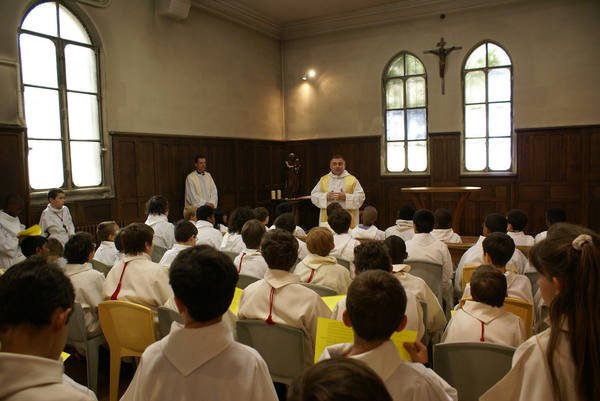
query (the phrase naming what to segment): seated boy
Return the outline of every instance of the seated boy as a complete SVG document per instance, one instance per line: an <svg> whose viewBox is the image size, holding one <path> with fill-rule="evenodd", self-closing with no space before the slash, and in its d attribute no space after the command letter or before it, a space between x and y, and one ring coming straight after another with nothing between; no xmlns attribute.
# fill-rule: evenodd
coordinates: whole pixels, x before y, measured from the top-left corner
<svg viewBox="0 0 600 401"><path fill-rule="evenodd" d="M483 264L473 274L471 281L471 293L473 300L467 300L450 321L442 338L442 342L486 342L504 345L513 347L517 347L526 339L524 325L520 318L502 309L507 292L506 278L497 268Z"/></svg>
<svg viewBox="0 0 600 401"><path fill-rule="evenodd" d="M219 230L214 227L215 221L215 209L207 205L199 207L196 211L196 218L197 220L195 224L198 231L196 245L209 245L216 249L220 248L223 237L220 230Z"/></svg>
<svg viewBox="0 0 600 401"><path fill-rule="evenodd" d="M333 215L333 213L339 210L344 210L342 206L337 202L334 202L327 205L326 210L326 214L328 218ZM328 229L333 233L334 232L331 228L328 222L329 221L320 221L319 223L319 227L324 227Z"/></svg>
<svg viewBox="0 0 600 401"><path fill-rule="evenodd" d="M510 271L506 271L506 265L514 252L515 248L515 244L511 237L503 233L496 232L489 235L483 240L484 263L493 266L501 271L506 276L508 297L519 298L533 305L533 295L530 281L526 276ZM470 284L467 284L462 298L465 299L471 296Z"/></svg>
<svg viewBox="0 0 600 401"><path fill-rule="evenodd" d="M97 310L98 304L103 301L102 289L105 278L101 272L94 270L88 262L92 257L94 252L93 238L89 233L83 232L79 232L70 238L65 245L64 254L67 262L64 268L64 273L70 279L75 291L75 301L81 304L83 311L85 324L88 334L95 335L101 333Z"/></svg>
<svg viewBox="0 0 600 401"><path fill-rule="evenodd" d="M295 221L294 217L292 213L283 213L276 218L273 225L275 228L284 230L294 234L296 228ZM297 240L299 248L298 249L298 258L303 259L309 254L306 243L302 240L295 236Z"/></svg>
<svg viewBox="0 0 600 401"><path fill-rule="evenodd" d="M286 231L275 229L267 232L263 238L261 245L262 254L269 267L263 279L251 284L244 289L239 305L238 318L243 319L261 319L270 324L279 323L302 329L305 334L305 349L307 361L314 360L314 347L316 336L317 317L324 317L329 318L331 311L316 292L300 284L300 277L289 272L297 258L297 242L293 235Z"/></svg>
<svg viewBox="0 0 600 401"><path fill-rule="evenodd" d="M351 217L350 213L343 209L335 210L331 215L328 216L328 224L334 232L334 242L335 246L330 255L350 262L354 262L354 248L360 244L360 242L352 237L348 232L351 222Z"/></svg>
<svg viewBox="0 0 600 401"><path fill-rule="evenodd" d="M333 236L329 230L323 227L315 227L308 232L307 239L307 246L310 253L298 263L293 273L298 275L303 282L324 286L333 289L339 294L345 294L351 281L349 269L338 264L336 258L329 255L334 247L334 243Z"/></svg>
<svg viewBox="0 0 600 401"><path fill-rule="evenodd" d="M145 224L151 227L154 231L153 244L166 250L171 248L175 242L174 233L174 225L168 221L169 205L167 199L160 195L154 195L146 202L146 212L148 216L145 222Z"/></svg>
<svg viewBox="0 0 600 401"><path fill-rule="evenodd" d="M47 254L47 261L50 263L55 263L62 267L66 264L66 260L64 258L64 247L62 243L58 239L54 238L48 238L45 245L48 251Z"/></svg>
<svg viewBox="0 0 600 401"><path fill-rule="evenodd" d="M482 244L484 239L492 233L497 232L506 233L507 229L507 221L505 217L498 213L491 213L486 216L483 225L483 235L479 237L476 243L465 252L461 258L456 269L454 281L455 293L459 298L462 294L462 270L464 265L469 264L483 264L483 248ZM527 259L520 250L516 248L510 260L507 264L507 268L522 274L530 269Z"/></svg>
<svg viewBox="0 0 600 401"><path fill-rule="evenodd" d="M405 241L409 240L414 236L413 219L414 214L416 210L415 210L414 206L408 204L401 207L398 211L398 217L394 225L390 227L385 230L385 238L395 235L401 237Z"/></svg>
<svg viewBox="0 0 600 401"><path fill-rule="evenodd" d="M70 281L56 265L47 263L42 257L33 257L15 265L0 277L0 362L0 400L34 400L45 401L72 400L76 401L97 400L93 392L75 382L63 373L64 369L63 364L59 359L64 348L68 332L67 323L73 307L74 291Z"/></svg>
<svg viewBox="0 0 600 401"><path fill-rule="evenodd" d="M427 308L427 318L425 322L425 329L433 336L439 336L443 331L447 322L446 318L437 297L423 279L409 273L411 268L409 265L403 263L407 256L405 244L404 240L397 236L390 236L383 241L388 250L391 260L393 273L403 286L409 297L411 293L415 295L417 302L426 304Z"/></svg>
<svg viewBox="0 0 600 401"><path fill-rule="evenodd" d="M168 250L163 255L163 256L159 262L160 265L169 267L178 254L181 251L195 245L198 231L195 225L190 220L181 220L175 224L175 239L176 243Z"/></svg>
<svg viewBox="0 0 600 401"><path fill-rule="evenodd" d="M405 328L407 320L405 313L407 299L403 288L399 281L390 274L383 271L375 270L361 273L353 281L349 288L347 299L347 309L343 315L343 323L352 328L354 335L354 344L338 344L327 347L321 356L320 360L337 357L350 357L363 361L380 376L394 401L422 400L437 401L457 400L457 392L432 370L419 363L402 361L394 344L390 339L392 334Z"/></svg>
<svg viewBox="0 0 600 401"><path fill-rule="evenodd" d="M28 258L35 255L40 256L46 258L48 254L48 248L46 247L47 239L43 236L27 236L22 240L21 245L21 249L25 257Z"/></svg>
<svg viewBox="0 0 600 401"><path fill-rule="evenodd" d="M527 215L523 211L516 209L511 209L507 214L507 233L514 241L516 246L534 246L534 239L531 235L526 235L523 230L527 224L528 220Z"/></svg>
<svg viewBox="0 0 600 401"><path fill-rule="evenodd" d="M204 246L187 249L181 252L172 264L169 273L170 283L173 289L176 305L184 320L184 324L173 323L170 334L150 346L144 351L134 377L121 401L143 401L205 398L224 400L276 401L277 397L266 364L258 353L251 348L235 342L230 328L222 321L222 317L227 311L232 300L238 277L234 266L228 257L212 248Z"/></svg>
<svg viewBox="0 0 600 401"><path fill-rule="evenodd" d="M451 213L446 209L440 208L435 210L434 215L434 228L431 233L432 236L442 242L447 243L458 244L462 243L461 237L453 231L452 226L452 217Z"/></svg>
<svg viewBox="0 0 600 401"><path fill-rule="evenodd" d="M442 267L442 286L443 298L448 308L453 305L452 277L453 271L453 263L448 248L446 244L436 239L431 235L434 225L434 215L430 210L422 209L415 212L413 219L414 229L415 233L414 237L406 242L406 250L408 254L408 260L417 260L440 264Z"/></svg>
<svg viewBox="0 0 600 401"><path fill-rule="evenodd" d="M366 206L362 212L361 217L362 223L357 225L351 232L352 237L356 239L383 240L385 239L385 233L377 228L374 224L377 220L378 213L376 208L372 206Z"/></svg>
<svg viewBox="0 0 600 401"><path fill-rule="evenodd" d="M65 194L63 190L56 188L54 188L49 190L47 195L49 203L44 211L42 212L39 223L44 234L45 235L50 238L55 238L60 241L63 246L66 243L70 236L74 235L75 229L71 215L68 207L64 205L65 201Z"/></svg>
<svg viewBox="0 0 600 401"><path fill-rule="evenodd" d="M290 203L284 201L278 204L275 209L275 218L276 218L283 214L289 213L293 213L293 209ZM293 235L299 238L303 238L306 237L306 233L302 227L295 225ZM276 228L274 224L268 229L271 230Z"/></svg>
<svg viewBox="0 0 600 401"><path fill-rule="evenodd" d="M25 226L20 223L19 215L23 208L23 199L17 195L8 195L4 203L4 209L0 211L0 268L6 269L19 262L26 259L19 246L19 240L18 233L25 229Z"/></svg>
<svg viewBox="0 0 600 401"><path fill-rule="evenodd" d="M264 227L268 227L269 219L269 211L264 207L256 207L255 209L254 207L255 218L261 222L266 226Z"/></svg>
<svg viewBox="0 0 600 401"><path fill-rule="evenodd" d="M98 224L96 231L98 240L100 244L96 250L93 259L94 259L108 266L113 266L117 261L119 253L115 245L115 238L119 229L118 224L114 221L106 221Z"/></svg>
<svg viewBox="0 0 600 401"><path fill-rule="evenodd" d="M152 254L154 233L151 227L140 223L133 223L121 230L121 242L125 256L115 264L106 277L103 287L104 299L115 300L125 300L153 308L163 305L173 294L168 282L168 268L151 261L150 256Z"/></svg>
<svg viewBox="0 0 600 401"><path fill-rule="evenodd" d="M268 267L260 251L260 245L263 237L266 232L266 227L261 221L254 219L247 221L242 228L242 232L241 233L245 248L234 260L234 265L236 266L238 273L255 277L262 279Z"/></svg>
<svg viewBox="0 0 600 401"><path fill-rule="evenodd" d="M193 206L184 206L183 215L183 220L191 221L194 225L195 224L197 220L196 214L197 208Z"/></svg>
<svg viewBox="0 0 600 401"><path fill-rule="evenodd" d="M375 241L359 245L355 249L356 276L364 272L370 270L381 270L390 273L392 272L392 263L387 249L383 242ZM417 338L422 339L426 330L423 315L423 310L414 293L407 291L407 304L405 312L407 319L407 323L406 330L417 331ZM346 309L346 297L337 302L330 317L336 320L342 320L343 313Z"/></svg>
<svg viewBox="0 0 600 401"><path fill-rule="evenodd" d="M552 225L556 223L562 222L566 222L566 214L564 210L559 208L551 208L546 211L546 226L548 229ZM535 236L534 241L536 244L545 239L547 235L547 231L543 231Z"/></svg>
<svg viewBox="0 0 600 401"><path fill-rule="evenodd" d="M239 253L243 251L245 247L241 234L242 227L247 221L255 218L253 210L247 207L240 207L233 211L228 221L229 225L228 231L224 236L219 250L230 252Z"/></svg>

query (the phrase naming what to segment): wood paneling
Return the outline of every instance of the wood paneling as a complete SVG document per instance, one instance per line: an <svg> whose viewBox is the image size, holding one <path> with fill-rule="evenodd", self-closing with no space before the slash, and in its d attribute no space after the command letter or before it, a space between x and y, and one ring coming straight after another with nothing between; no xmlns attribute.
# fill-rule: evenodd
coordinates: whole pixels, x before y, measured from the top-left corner
<svg viewBox="0 0 600 401"><path fill-rule="evenodd" d="M29 199L28 182L26 166L25 135L25 129L21 127L8 125L0 125L0 170L4 174L0 174L0 208L2 208L5 200L8 195L15 194L21 196L25 203L23 213L20 217L22 222L28 222L28 204Z"/></svg>

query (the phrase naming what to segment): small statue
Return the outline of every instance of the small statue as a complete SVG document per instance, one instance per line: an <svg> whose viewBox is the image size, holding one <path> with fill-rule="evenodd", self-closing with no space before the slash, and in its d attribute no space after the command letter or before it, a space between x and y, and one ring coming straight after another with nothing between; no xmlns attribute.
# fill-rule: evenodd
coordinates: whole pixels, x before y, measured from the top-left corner
<svg viewBox="0 0 600 401"><path fill-rule="evenodd" d="M301 165L300 159L293 153L289 153L287 158L284 162L284 171L285 175L284 180L284 198L287 199L295 198L297 195L300 188L300 180L299 176Z"/></svg>

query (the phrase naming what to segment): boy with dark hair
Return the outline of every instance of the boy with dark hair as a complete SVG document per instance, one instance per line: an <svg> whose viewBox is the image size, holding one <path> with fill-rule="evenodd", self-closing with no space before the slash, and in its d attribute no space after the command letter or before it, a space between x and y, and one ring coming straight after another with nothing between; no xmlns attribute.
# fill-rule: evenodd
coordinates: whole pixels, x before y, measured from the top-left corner
<svg viewBox="0 0 600 401"><path fill-rule="evenodd" d="M140 223L132 223L121 230L121 242L125 256L114 265L107 275L103 287L104 299L129 301L153 308L164 305L172 295L172 290L168 283L168 268L151 261L150 257L152 253L154 232L150 226Z"/></svg>
<svg viewBox="0 0 600 401"><path fill-rule="evenodd" d="M64 248L62 243L58 239L54 238L48 238L45 245L47 249L47 261L50 263L55 263L59 265L59 267L64 267L66 261L63 256L64 256Z"/></svg>
<svg viewBox="0 0 600 401"><path fill-rule="evenodd" d="M431 235L434 226L435 220L433 213L430 210L424 209L416 211L413 218L415 234L412 239L406 241L406 250L408 254L408 260L417 260L424 261L441 265L442 273L442 287L443 299L446 305L445 311L453 305L453 295L452 284L453 264L450 253L446 244L438 240Z"/></svg>
<svg viewBox="0 0 600 401"><path fill-rule="evenodd" d="M26 228L20 223L19 214L23 211L24 204L23 199L17 195L8 195L3 203L3 208L0 212L0 267L5 269L25 259L25 258L19 246L19 238L18 234Z"/></svg>
<svg viewBox="0 0 600 401"><path fill-rule="evenodd" d="M358 239L378 240L383 241L385 238L385 233L377 228L374 223L377 221L378 213L376 208L372 206L366 206L361 213L361 223L351 230L351 234L353 238Z"/></svg>
<svg viewBox="0 0 600 401"><path fill-rule="evenodd" d="M501 233L506 233L508 224L507 220L502 214L496 213L491 213L486 216L483 225L482 234L474 245L465 252L459 262L455 274L454 283L455 295L459 298L462 294L462 273L463 267L467 264L481 264L485 263L484 259L483 244L484 239L492 233L498 232ZM530 270L527 258L520 250L515 249L509 261L506 265L507 268L521 274Z"/></svg>
<svg viewBox="0 0 600 401"><path fill-rule="evenodd" d="M349 287L347 299L347 309L343 315L343 323L352 328L354 335L354 344L339 344L327 347L321 356L320 360L337 357L350 357L363 361L380 376L394 401L418 399L440 401L457 400L456 390L451 387L433 371L418 363L401 361L394 343L389 340L394 332L404 330L407 320L405 313L407 300L405 292L398 280L390 274L383 271L374 270L361 273L357 276ZM419 343L408 347L418 347L422 350L424 346Z"/></svg>
<svg viewBox="0 0 600 401"><path fill-rule="evenodd" d="M436 239L445 243L459 244L462 243L461 237L453 231L452 226L452 216L449 210L441 208L437 208L434 213L434 217L435 221L434 228L431 233Z"/></svg>
<svg viewBox="0 0 600 401"><path fill-rule="evenodd" d="M233 211L228 221L229 223L229 231L224 236L220 248L221 251L227 251L237 253L239 253L243 251L245 247L241 235L241 231L244 225L247 221L255 218L253 210L247 207L240 207Z"/></svg>
<svg viewBox="0 0 600 401"><path fill-rule="evenodd" d="M66 243L70 236L74 235L75 229L71 215L68 207L64 205L65 201L65 194L63 190L58 188L53 188L48 191L47 197L49 202L45 210L41 213L39 224L45 236L49 238L55 238L60 241L63 246Z"/></svg>
<svg viewBox="0 0 600 401"><path fill-rule="evenodd" d="M160 195L154 195L146 202L146 209L147 217L145 224L151 227L154 231L153 244L167 250L171 248L175 242L174 233L174 225L168 221L169 205L167 199Z"/></svg>
<svg viewBox="0 0 600 401"><path fill-rule="evenodd" d="M305 334L305 349L307 361L312 361L314 357L314 347L316 336L317 317L330 317L331 311L316 292L300 284L300 277L289 272L296 261L298 245L293 235L286 231L275 229L267 232L262 239L261 246L262 254L269 267L262 280L253 283L245 288L240 301L238 315L239 319L263 319L269 324L284 324L302 329Z"/></svg>
<svg viewBox="0 0 600 401"><path fill-rule="evenodd" d="M390 227L385 230L385 237L387 238L393 235L399 236L405 241L410 240L414 235L413 220L414 214L416 210L415 207L409 204L405 204L398 211L397 219L394 225Z"/></svg>
<svg viewBox="0 0 600 401"><path fill-rule="evenodd" d="M506 276L508 296L521 299L533 305L534 301L532 293L531 283L527 277L506 269L506 265L510 260L515 250L515 244L511 237L504 233L495 232L487 236L483 241L484 263L495 267ZM467 283L462 299L465 299L471 296L471 291L470 284Z"/></svg>
<svg viewBox="0 0 600 401"><path fill-rule="evenodd" d="M175 303L184 320L183 324L173 323L170 334L147 348L144 352L131 384L121 399L125 401L148 401L172 399L175 395L180 399L195 399L201 394L211 394L213 399L224 400L244 399L255 401L276 401L277 397L266 364L258 353L251 348L236 342L228 325L222 320L231 303L238 277L235 267L227 256L207 246L198 246L181 251L172 264L169 273L170 284L173 289Z"/></svg>
<svg viewBox="0 0 600 401"><path fill-rule="evenodd" d="M261 254L260 245L263 237L266 232L266 227L261 221L254 219L247 221L242 228L242 232L241 233L245 248L234 260L234 265L236 266L238 273L255 277L262 279L268 268L267 264Z"/></svg>
<svg viewBox="0 0 600 401"><path fill-rule="evenodd" d="M524 234L524 229L527 224L528 220L527 215L522 211L518 209L511 209L507 214L507 233L514 241L516 246L534 246L534 239L532 236Z"/></svg>
<svg viewBox="0 0 600 401"><path fill-rule="evenodd" d="M553 224L561 222L566 222L566 214L564 210L560 208L551 208L546 211L546 227L549 229ZM535 244L540 242L547 237L547 230L537 234L534 240Z"/></svg>
<svg viewBox="0 0 600 401"><path fill-rule="evenodd" d="M85 325L88 333L92 336L101 333L97 310L98 304L103 301L102 289L105 279L104 274L94 269L88 262L92 257L94 253L93 237L88 233L84 232L79 232L69 239L64 248L64 254L67 262L64 268L65 275L70 279L75 291L75 301L79 303L83 309Z"/></svg>
<svg viewBox="0 0 600 401"><path fill-rule="evenodd" d="M293 210L292 205L287 202L282 202L277 205L275 209L275 219L276 219L280 216L286 214L291 214L293 217ZM293 220L294 228L292 232L294 236L298 238L302 238L306 237L306 233L302 227L296 225L294 218ZM270 230L277 228L275 224L275 220L274 219L273 225L270 226L269 229Z"/></svg>
<svg viewBox="0 0 600 401"><path fill-rule="evenodd" d="M106 221L99 223L96 230L97 238L100 243L93 257L96 260L108 266L112 266L116 263L119 253L115 245L115 238L119 228L118 224L114 221Z"/></svg>
<svg viewBox="0 0 600 401"><path fill-rule="evenodd" d="M309 253L305 242L306 238L304 240L300 240L296 234L295 234L297 226L295 225L295 221L294 217L292 213L285 213L278 216L275 220L273 226L275 228L284 230L294 234L297 240L299 248L298 249L298 259L304 259Z"/></svg>
<svg viewBox="0 0 600 401"><path fill-rule="evenodd" d="M197 220L195 224L198 231L196 245L209 245L216 249L220 248L223 236L219 230L214 227L215 221L215 209L207 205L196 208L196 216Z"/></svg>
<svg viewBox="0 0 600 401"><path fill-rule="evenodd" d="M179 220L175 226L175 238L176 242L171 249L167 250L159 262L160 265L169 267L179 252L195 245L196 243L198 231L195 225L190 220Z"/></svg>
<svg viewBox="0 0 600 401"><path fill-rule="evenodd" d="M472 300L466 300L464 304L454 315L450 321L442 338L442 342L488 342L513 347L517 347L526 339L524 325L520 318L502 309L507 293L507 283L506 278L501 271L492 266L482 265L473 273L471 280L471 290Z"/></svg>
<svg viewBox="0 0 600 401"><path fill-rule="evenodd" d="M354 239L348 231L351 223L351 216L349 212L344 209L340 209L335 211L330 215L329 215L327 220L330 227L334 232L334 242L335 246L330 254L332 256L352 262L354 261L354 248L360 244L359 240ZM353 271L353 266L351 266L351 271Z"/></svg>
<svg viewBox="0 0 600 401"><path fill-rule="evenodd" d="M2 346L0 353L0 400L38 400L42 401L67 400L96 400L95 395L88 389L76 383L63 373L63 365L59 358L64 348L68 330L67 323L72 310L74 299L74 290L69 280L56 265L47 263L42 257L33 257L15 265L0 277L0 342Z"/></svg>
<svg viewBox="0 0 600 401"><path fill-rule="evenodd" d="M23 255L27 258L36 255L46 258L48 253L48 250L46 246L47 239L43 236L29 236L25 237L21 243L21 248Z"/></svg>
<svg viewBox="0 0 600 401"><path fill-rule="evenodd" d="M267 228L269 221L269 211L264 207L257 207L253 209L255 214L256 219L263 223Z"/></svg>

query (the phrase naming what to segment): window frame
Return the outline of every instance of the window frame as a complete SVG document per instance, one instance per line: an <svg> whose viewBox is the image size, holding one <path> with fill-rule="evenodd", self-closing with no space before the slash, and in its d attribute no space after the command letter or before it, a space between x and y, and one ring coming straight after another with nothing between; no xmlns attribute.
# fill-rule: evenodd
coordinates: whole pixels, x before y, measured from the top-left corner
<svg viewBox="0 0 600 401"><path fill-rule="evenodd" d="M383 176L429 176L431 167L430 158L431 149L430 144L429 119L429 94L428 87L427 70L423 61L413 53L407 50L402 50L391 57L383 69L381 81L382 106L383 130L381 137L380 147L381 151L380 162L380 174ZM395 110L387 108L387 96L386 85L388 81L393 79L402 79L403 83L404 111L412 109L425 109L426 117L425 121L426 127L425 138L426 148L427 168L423 171L413 172L408 169L408 135L407 126L408 122L405 114L404 122L405 134L405 139L401 141L391 141L394 142L404 142L405 146L405 167L404 171L389 171L387 167L387 146L388 142L387 137L387 110ZM417 59L423 67L423 74L413 75L406 75L399 77L387 77L387 73L392 64L401 56L405 56L409 55ZM425 81L425 105L422 107L406 107L406 80L413 77L423 77Z"/></svg>
<svg viewBox="0 0 600 401"><path fill-rule="evenodd" d="M21 118L26 124L25 115L25 87L57 90L58 94L60 127L61 139L48 139L61 142L63 183L60 188L67 194L70 200L81 200L114 197L113 180L109 170L112 160L108 147L108 136L105 131L104 108L101 55L102 55L99 37L93 28L94 24L76 5L68 4L63 0L45 0L33 2L25 11L16 32L17 47L19 54L19 77L21 112ZM96 72L96 93L98 108L98 140L91 140L71 139L70 133L68 111L68 93L88 94L93 92L67 89L66 78L65 50L68 45L72 45L93 50ZM24 83L20 41L20 34L26 34L52 41L55 47L57 75L57 87L53 88L37 85ZM59 32L54 36L22 28L23 24L33 9L45 3L55 3L57 29L59 29L59 7L62 6L76 18L87 34L91 43L87 44L59 37ZM100 151L100 184L91 186L75 186L71 166L71 142L92 142L99 143ZM47 200L47 192L49 188L43 189L33 189L29 182L29 138L26 134L25 141L26 145L25 152L27 186L32 204L45 204Z"/></svg>
<svg viewBox="0 0 600 401"><path fill-rule="evenodd" d="M514 121L514 67L513 58L506 48L497 41L489 39L484 39L472 46L466 54L463 60L460 72L461 76L462 124L460 147L460 172L461 176L505 176L514 176L517 174L516 155L516 133ZM510 68L510 84L511 88L510 103L511 133L510 132L511 146L511 166L509 170L500 171L496 170L490 170L489 165L489 156L490 152L489 143L489 118L488 81L488 75L489 71L498 68ZM466 103L465 82L466 72L483 71L485 75L486 88L485 95L486 117L486 167L482 170L474 171L466 169L466 154L465 150L466 146ZM491 44L499 47L506 53L510 60L510 66L488 67L487 54L487 46L486 49L486 66L481 68L466 70L466 65L468 60L475 50L484 45Z"/></svg>

